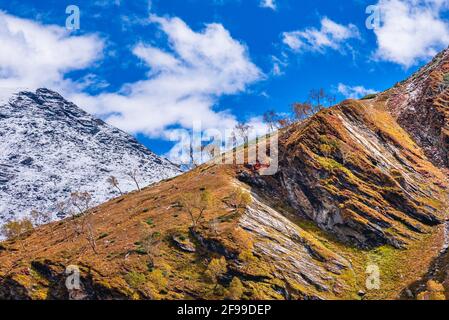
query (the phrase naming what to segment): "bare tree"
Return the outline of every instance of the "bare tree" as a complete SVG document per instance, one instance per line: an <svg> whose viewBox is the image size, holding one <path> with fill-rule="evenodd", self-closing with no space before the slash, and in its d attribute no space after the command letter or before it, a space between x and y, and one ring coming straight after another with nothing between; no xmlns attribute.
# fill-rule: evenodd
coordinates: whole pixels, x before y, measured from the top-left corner
<svg viewBox="0 0 449 320"><path fill-rule="evenodd" d="M322 88L318 89L312 89L309 94L309 99L311 102L314 108L314 111L317 112L323 109L324 108L324 104L323 103L325 100L327 95L324 89Z"/></svg>
<svg viewBox="0 0 449 320"><path fill-rule="evenodd" d="M160 251L159 250L159 246L161 243L161 234L157 232L155 232L149 236L147 231L145 230L143 234L142 238L140 241L140 245L143 250L148 256L149 260L148 264L150 267L154 267L154 257L158 255Z"/></svg>
<svg viewBox="0 0 449 320"><path fill-rule="evenodd" d="M90 217L87 221L86 226L86 238L88 242L95 254L98 254L97 246L96 241L96 234L92 219Z"/></svg>
<svg viewBox="0 0 449 320"><path fill-rule="evenodd" d="M263 114L263 119L264 123L268 126L269 131L272 132L277 129L279 116L278 115L275 111L271 110L269 110Z"/></svg>
<svg viewBox="0 0 449 320"><path fill-rule="evenodd" d="M78 214L76 215L71 211L68 212L72 214L72 220L74 224L75 232L77 235L81 235L84 231L86 226L86 222L89 217L89 212L91 208L91 204L92 198L91 194L87 192L75 192L71 194L70 203L78 210ZM81 215L83 219L78 219Z"/></svg>
<svg viewBox="0 0 449 320"><path fill-rule="evenodd" d="M336 100L335 95L328 94L323 88L318 89L314 89L310 91L308 96L308 100L304 102L296 102L292 104L292 108L294 119L297 121L302 121L316 113L324 109L326 105L331 106L335 104ZM282 122L286 123L285 118Z"/></svg>
<svg viewBox="0 0 449 320"><path fill-rule="evenodd" d="M310 116L313 112L313 108L311 104L312 103L306 102L300 103L296 102L292 104L292 109L294 116L296 120L301 121L305 119Z"/></svg>
<svg viewBox="0 0 449 320"><path fill-rule="evenodd" d="M120 195L123 195L123 193L120 188L119 185L118 179L114 176L110 176L107 180L107 181L111 186L119 190Z"/></svg>
<svg viewBox="0 0 449 320"><path fill-rule="evenodd" d="M85 213L90 210L90 209L92 198L91 194L88 192L73 192L70 197L70 201L73 206L78 210L79 214L81 214Z"/></svg>
<svg viewBox="0 0 449 320"><path fill-rule="evenodd" d="M311 101L313 108L314 113L318 112L323 109L324 109L325 105L327 102L327 106L331 106L335 104L336 100L336 99L335 95L332 95L328 93L322 88L321 88L317 90L315 89L310 91L309 96L309 101Z"/></svg>
<svg viewBox="0 0 449 320"><path fill-rule="evenodd" d="M278 121L279 128L283 128L287 127L292 124L292 120L287 116L286 117L280 118Z"/></svg>
<svg viewBox="0 0 449 320"><path fill-rule="evenodd" d="M244 143L246 144L248 143L249 135L249 131L251 130L252 126L249 125L241 122L239 122L235 127L236 132L244 139Z"/></svg>
<svg viewBox="0 0 449 320"><path fill-rule="evenodd" d="M136 185L139 192L141 191L141 189L138 182L139 171L137 168L132 170L128 172L127 171L127 175L133 180Z"/></svg>
<svg viewBox="0 0 449 320"><path fill-rule="evenodd" d="M203 218L206 211L212 207L214 203L214 198L212 194L207 190L196 193L190 193L183 195L180 202L187 211L191 219L192 225L192 229L195 231L197 227Z"/></svg>
<svg viewBox="0 0 449 320"><path fill-rule="evenodd" d="M336 101L336 97L335 95L327 94L326 96L326 100L328 104L329 107L335 105Z"/></svg>

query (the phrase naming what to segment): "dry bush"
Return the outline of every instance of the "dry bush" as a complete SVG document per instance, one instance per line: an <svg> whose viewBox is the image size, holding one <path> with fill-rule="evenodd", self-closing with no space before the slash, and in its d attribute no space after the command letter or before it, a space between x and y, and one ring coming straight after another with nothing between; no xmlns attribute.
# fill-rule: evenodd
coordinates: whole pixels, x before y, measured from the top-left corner
<svg viewBox="0 0 449 320"><path fill-rule="evenodd" d="M239 188L236 188L230 195L227 200L228 205L238 211L242 211L246 209L252 202L252 200L251 195L247 192Z"/></svg>
<svg viewBox="0 0 449 320"><path fill-rule="evenodd" d="M86 223L86 238L90 246L96 255L98 253L96 241L97 237L96 232L92 219L88 219Z"/></svg>
<svg viewBox="0 0 449 320"><path fill-rule="evenodd" d="M86 192L72 192L70 196L70 204L74 206L78 211L80 215L85 213L90 210L91 206L92 199L92 195L90 193Z"/></svg>
<svg viewBox="0 0 449 320"><path fill-rule="evenodd" d="M114 176L110 176L107 180L107 181L112 187L117 189L119 191L120 195L123 195L123 193L119 186L119 182L117 178Z"/></svg>
<svg viewBox="0 0 449 320"><path fill-rule="evenodd" d="M215 284L215 287L217 287L219 278L224 275L227 271L227 263L225 257L221 257L220 259L216 259L216 258L212 259L208 266L206 271L205 272L206 277L213 283Z"/></svg>
<svg viewBox="0 0 449 320"><path fill-rule="evenodd" d="M30 219L25 218L23 219L18 220L14 221L11 221L2 226L1 232L2 236L6 237L9 240L16 239L33 230L33 224Z"/></svg>
<svg viewBox="0 0 449 320"><path fill-rule="evenodd" d="M143 235L140 241L139 242L139 253L147 255L149 260L148 262L148 266L149 268L153 268L155 264L154 262L154 258L160 253L160 251L159 247L161 243L162 237L160 233L156 232L150 235L145 231L144 231Z"/></svg>
<svg viewBox="0 0 449 320"><path fill-rule="evenodd" d="M244 272L248 273L250 270L253 264L257 263L259 261L258 260L253 254L251 250L244 250L239 254L238 258L239 262L241 262L242 263Z"/></svg>
<svg viewBox="0 0 449 320"><path fill-rule="evenodd" d="M243 294L244 294L244 287L242 283L239 278L235 277L234 277L231 282L228 291L227 298L231 300L239 300L241 299Z"/></svg>
<svg viewBox="0 0 449 320"><path fill-rule="evenodd" d="M140 184L139 186L138 180L139 174L140 174L138 169L134 169L128 172L127 171L127 175L133 180L136 185L137 188L139 192L141 191Z"/></svg>

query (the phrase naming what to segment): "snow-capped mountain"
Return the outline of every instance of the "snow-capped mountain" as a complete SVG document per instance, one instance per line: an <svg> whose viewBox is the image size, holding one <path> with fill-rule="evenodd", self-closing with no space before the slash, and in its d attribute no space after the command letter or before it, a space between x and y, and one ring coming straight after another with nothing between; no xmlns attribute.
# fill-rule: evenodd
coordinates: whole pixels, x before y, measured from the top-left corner
<svg viewBox="0 0 449 320"><path fill-rule="evenodd" d="M174 176L182 172L179 168L167 160L159 157L138 142L131 136L93 117L56 93L47 89L39 89L35 92L21 92L14 94L8 99L0 101L0 226L6 221L22 217L34 210L39 212L52 213L54 219L58 214L58 204L68 199L73 192L89 192L92 197L92 204L98 204L119 195L119 191L106 181L111 176L116 177L122 192L128 192L138 188L128 173L136 170L140 187Z"/></svg>

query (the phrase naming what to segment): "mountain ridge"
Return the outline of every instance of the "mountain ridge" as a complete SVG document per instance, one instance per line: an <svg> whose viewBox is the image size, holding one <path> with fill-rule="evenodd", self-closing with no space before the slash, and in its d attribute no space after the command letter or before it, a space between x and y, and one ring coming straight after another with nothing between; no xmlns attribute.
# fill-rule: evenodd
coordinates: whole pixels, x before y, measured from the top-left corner
<svg viewBox="0 0 449 320"><path fill-rule="evenodd" d="M436 261L447 256L448 185L445 151L437 148L441 143L444 147L447 104L440 96L446 92L445 66L449 59L446 51L407 81L366 100L348 100L279 131L279 170L274 176L265 176L262 169L241 165L220 165L210 162L180 176L162 181L144 189L109 201L86 212L82 216L43 226L18 238L3 242L0 248L0 298L11 299L302 299L417 299L427 288L413 285L430 277ZM65 288L65 270L69 264L80 268L82 286L77 291ZM366 287L368 270L379 270L380 288ZM88 219L95 232L78 231L77 225ZM230 152L245 153L259 147L252 143ZM197 205L203 216L195 222L189 215ZM444 91L434 91L441 83ZM415 113L422 107L424 116Z"/></svg>

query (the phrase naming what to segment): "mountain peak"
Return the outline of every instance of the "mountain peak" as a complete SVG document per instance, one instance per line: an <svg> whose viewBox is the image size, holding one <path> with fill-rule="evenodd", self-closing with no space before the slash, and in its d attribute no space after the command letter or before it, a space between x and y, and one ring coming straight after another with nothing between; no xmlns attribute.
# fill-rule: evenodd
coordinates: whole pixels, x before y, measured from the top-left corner
<svg viewBox="0 0 449 320"><path fill-rule="evenodd" d="M0 168L0 224L10 219L16 219L33 211L58 213L57 207L58 203L68 198L72 192L85 191L92 194L93 203L99 204L120 194L105 181L110 176L115 176L118 180L122 191L127 192L138 188L127 173L133 170L138 170L140 183L142 187L157 181L174 176L182 172L174 164L157 156L126 133L92 116L64 98L58 93L44 88L34 91L21 91L13 95L8 102L0 106Z"/></svg>

